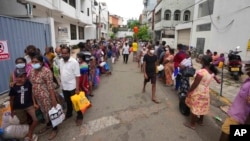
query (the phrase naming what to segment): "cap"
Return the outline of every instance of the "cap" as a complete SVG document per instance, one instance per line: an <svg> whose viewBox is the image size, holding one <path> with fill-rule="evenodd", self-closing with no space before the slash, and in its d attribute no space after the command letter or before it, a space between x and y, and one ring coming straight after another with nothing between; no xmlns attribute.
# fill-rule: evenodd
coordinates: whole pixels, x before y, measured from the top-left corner
<svg viewBox="0 0 250 141"><path fill-rule="evenodd" d="M23 74L27 74L26 70L23 68L18 68L20 69L16 69L14 73L16 77L19 77L23 75Z"/></svg>

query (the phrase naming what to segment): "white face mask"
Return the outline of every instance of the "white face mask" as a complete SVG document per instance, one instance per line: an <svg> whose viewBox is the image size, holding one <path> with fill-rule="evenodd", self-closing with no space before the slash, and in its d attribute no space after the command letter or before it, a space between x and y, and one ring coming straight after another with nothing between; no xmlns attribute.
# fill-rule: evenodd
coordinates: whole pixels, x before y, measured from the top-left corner
<svg viewBox="0 0 250 141"><path fill-rule="evenodd" d="M154 51L156 50L150 50L150 53L153 54L154 54Z"/></svg>
<svg viewBox="0 0 250 141"><path fill-rule="evenodd" d="M18 68L24 68L25 67L25 63L18 63L20 64L16 64L16 68L20 69Z"/></svg>

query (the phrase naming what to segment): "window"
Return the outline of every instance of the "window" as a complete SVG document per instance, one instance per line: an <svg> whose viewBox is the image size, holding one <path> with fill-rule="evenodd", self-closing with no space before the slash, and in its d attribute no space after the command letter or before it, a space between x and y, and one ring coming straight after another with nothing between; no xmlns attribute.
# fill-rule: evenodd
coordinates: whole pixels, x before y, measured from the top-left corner
<svg viewBox="0 0 250 141"><path fill-rule="evenodd" d="M161 11L160 9L157 13L156 11L155 18L155 23L157 23L161 21Z"/></svg>
<svg viewBox="0 0 250 141"><path fill-rule="evenodd" d="M75 8L76 8L76 1L74 0L69 0L69 4Z"/></svg>
<svg viewBox="0 0 250 141"><path fill-rule="evenodd" d="M197 29L196 30L197 32L202 31L210 31L211 29L211 23L209 23L205 24L197 25Z"/></svg>
<svg viewBox="0 0 250 141"><path fill-rule="evenodd" d="M91 9L87 8L87 16L90 16L90 10Z"/></svg>
<svg viewBox="0 0 250 141"><path fill-rule="evenodd" d="M84 27L78 26L78 29L79 39L84 39Z"/></svg>
<svg viewBox="0 0 250 141"><path fill-rule="evenodd" d="M198 17L202 17L206 16L211 15L213 14L214 0L208 0L204 2L200 4L199 3L198 16Z"/></svg>
<svg viewBox="0 0 250 141"><path fill-rule="evenodd" d="M74 25L70 24L71 40L76 40L77 38L77 36L76 25Z"/></svg>
<svg viewBox="0 0 250 141"><path fill-rule="evenodd" d="M188 10L187 9L184 13L183 20L185 21L189 21L190 20L190 16L191 14L189 13L192 13Z"/></svg>
<svg viewBox="0 0 250 141"><path fill-rule="evenodd" d="M171 20L171 11L170 10L166 10L164 14L164 19L167 20Z"/></svg>
<svg viewBox="0 0 250 141"><path fill-rule="evenodd" d="M103 28L106 29L107 28L106 24L103 24Z"/></svg>
<svg viewBox="0 0 250 141"><path fill-rule="evenodd" d="M180 16L181 12L180 10L176 10L174 13L174 19L175 21L179 21L180 20Z"/></svg>

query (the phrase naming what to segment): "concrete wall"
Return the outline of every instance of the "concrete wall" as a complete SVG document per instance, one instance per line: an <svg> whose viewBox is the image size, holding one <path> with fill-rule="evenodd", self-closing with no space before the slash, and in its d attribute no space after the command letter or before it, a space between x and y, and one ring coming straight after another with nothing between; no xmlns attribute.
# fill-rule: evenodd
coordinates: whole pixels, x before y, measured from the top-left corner
<svg viewBox="0 0 250 141"><path fill-rule="evenodd" d="M28 15L26 7L27 6L16 2L16 0L1 0L0 5L0 14L2 15L13 16L17 17L22 16L20 17L25 16L27 16Z"/></svg>
<svg viewBox="0 0 250 141"><path fill-rule="evenodd" d="M184 23L187 22L183 20L183 17L184 13L183 9L188 10L191 12L190 16L190 20L194 19L193 18L194 11L194 7L187 8L195 3L195 0L162 0L160 4L157 5L155 9L155 13L157 13L161 8L161 21L155 24L155 30L159 30L164 28L165 27L174 27L178 24ZM181 12L181 14L180 21L174 21L174 14L175 10L180 10ZM166 10L170 10L171 12L171 20L167 21L168 20L164 20Z"/></svg>
<svg viewBox="0 0 250 141"><path fill-rule="evenodd" d="M119 38L129 36L133 36L133 32L129 31L119 31L116 33L116 37Z"/></svg>
<svg viewBox="0 0 250 141"><path fill-rule="evenodd" d="M219 1L215 0L214 6L214 10L213 15L204 17L198 18L198 5L196 5L195 10L194 20L192 32L192 38L191 45L196 47L196 42L197 38L205 38L205 46L204 51L211 48L211 51L216 51L219 53L227 53L231 50L234 50L236 46L241 46L242 53L240 53L243 60L250 59L250 52L246 50L249 38L250 40L250 19L245 17L250 13L250 0L240 0L236 1L232 0L221 0ZM206 23L211 23L211 31L196 32L197 25L203 24ZM196 0L197 3L200 0Z"/></svg>

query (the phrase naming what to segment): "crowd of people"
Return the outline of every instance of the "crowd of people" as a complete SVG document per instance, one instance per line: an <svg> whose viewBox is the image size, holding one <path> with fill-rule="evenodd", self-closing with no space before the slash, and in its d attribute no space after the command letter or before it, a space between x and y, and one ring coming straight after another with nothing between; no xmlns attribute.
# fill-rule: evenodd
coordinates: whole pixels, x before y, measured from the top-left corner
<svg viewBox="0 0 250 141"><path fill-rule="evenodd" d="M216 51L212 54L209 50L202 57L200 62L201 68L194 73L196 74L187 75L187 71L193 68L191 56L188 46L181 44L177 44L177 50L167 45L165 41L160 42L156 41L155 46L151 41L145 42L135 40L131 43L125 40L112 40L104 41L88 40L84 43L80 42L77 46L81 49L74 59L71 55L71 48L65 45L56 48L50 47L45 47L45 53L41 55L41 51L33 45L26 46L24 57L18 57L15 61L16 66L11 75L9 97L10 95L11 114L16 116L20 119L20 123L24 123L28 121L28 117L31 119L29 131L25 138L25 141L34 141L38 138L34 131L39 123L35 112L40 109L45 120L46 126L37 133L41 134L52 128L52 131L48 139L51 140L55 138L58 131L58 127L53 127L48 114L50 109L60 103L58 89L62 91L64 100L66 104L66 119L73 117L73 107L70 97L83 91L89 100L94 96L94 88L99 85L101 74L112 75L113 66L122 54L124 64L128 64L128 58L132 55L132 59L134 63L138 63L138 67L143 74L144 80L142 92L146 92L146 84L150 81L152 85L152 94L151 101L157 104L161 102L156 97L156 83L157 79L161 80L168 87L172 87L177 93L186 95L185 103L189 108L191 112L191 118L189 122L185 122L183 125L189 128L195 130L196 124L203 125L203 117L208 114L210 107L209 85L213 79L218 83L221 81L215 76L219 73L216 67L220 62L224 62L224 54L218 55ZM236 110L239 105L240 101L245 100L249 102L249 95L244 93L245 99L236 96L237 104L232 106L231 114L231 118L226 120L227 125L223 125L223 134L225 137L228 133L228 125L232 124L243 124L249 113L249 104L248 110L242 110L243 117L238 120ZM77 126L82 125L83 121L83 115L81 111L77 111L75 121ZM242 85L247 85L242 88L249 90L249 79ZM190 77L194 77L194 81L190 85ZM247 74L249 75L249 68Z"/></svg>
<svg viewBox="0 0 250 141"><path fill-rule="evenodd" d="M73 107L71 97L75 94L79 94L80 90L84 92L87 98L91 101L91 97L95 96L94 95L93 89L100 84L100 74L112 75L112 66L119 58L120 54L120 50L123 47L122 49L124 56L124 63L127 63L129 51L129 48L121 46L123 43L119 40L102 41L98 42L95 40L87 40L87 43L80 42L77 46L81 49L74 59L71 55L71 48L65 45L61 45L55 48L51 47L45 47L45 54L41 54L41 50L32 45L26 47L24 56L16 58L15 63L16 65L10 77L10 90L9 94L10 98L11 115L16 116L20 120L20 124L26 124L29 120L29 131L24 140L27 141L35 141L39 138L34 132L39 122L36 113L37 110L41 111L46 126L37 132L41 134L52 128L51 134L50 134L48 139L51 140L56 137L58 130L57 126L53 127L49 115L49 111L52 107L56 107L58 103L63 105L63 102L66 104L65 121L73 116ZM76 126L82 125L83 119L83 113L80 111L76 111ZM60 96L60 91L62 92L63 96Z"/></svg>

